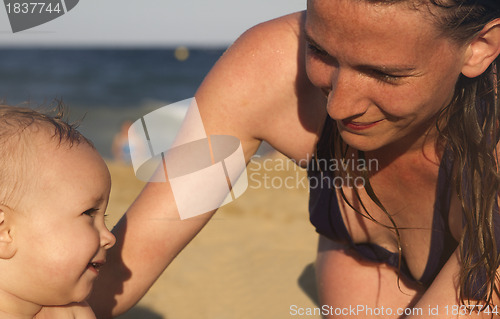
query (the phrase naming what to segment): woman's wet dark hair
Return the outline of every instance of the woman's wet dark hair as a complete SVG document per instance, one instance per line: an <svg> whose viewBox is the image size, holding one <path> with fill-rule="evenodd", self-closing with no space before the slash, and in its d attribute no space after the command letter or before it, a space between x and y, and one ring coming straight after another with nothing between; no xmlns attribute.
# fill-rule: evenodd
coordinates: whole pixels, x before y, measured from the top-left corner
<svg viewBox="0 0 500 319"><path fill-rule="evenodd" d="M495 233L494 215L500 214L497 201L500 188L500 181L497 148L500 138L500 103L498 98L499 84L500 59L497 57L484 73L474 78L468 78L462 75L457 82L453 99L449 106L443 110L438 127L443 141L452 151L455 165L454 170L455 189L463 209L464 229L460 242L460 257L462 265L460 273L460 298L462 302L469 300L479 300L491 305L493 293L500 297L498 286L497 270L500 265L499 243L500 235ZM435 5L440 7L443 13L438 21L441 28L452 38L464 44L475 38L485 25L500 16L500 2L488 0L449 1L432 0Z"/></svg>

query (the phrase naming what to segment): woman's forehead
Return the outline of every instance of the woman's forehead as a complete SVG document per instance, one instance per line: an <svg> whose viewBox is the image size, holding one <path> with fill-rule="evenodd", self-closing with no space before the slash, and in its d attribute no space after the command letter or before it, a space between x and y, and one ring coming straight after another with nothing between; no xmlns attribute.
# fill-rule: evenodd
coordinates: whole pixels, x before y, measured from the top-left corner
<svg viewBox="0 0 500 319"><path fill-rule="evenodd" d="M439 33L434 24L421 13L404 6L382 5L371 4L363 0L309 0L305 30L307 38L335 57L342 58L344 54L351 56L362 56L379 63L399 57L406 60L420 59L428 50L442 44ZM395 61L399 63L404 61Z"/></svg>
<svg viewBox="0 0 500 319"><path fill-rule="evenodd" d="M338 15L351 15L354 8L363 8L373 16L378 14L382 15L389 10L394 13L399 12L409 12L418 13L425 17L429 18L429 22L432 21L431 17L435 17L436 12L431 9L435 6L431 4L431 0L334 0L307 0L307 14L310 15L312 11L316 14L321 16L326 19L333 14ZM443 3L448 0L442 0ZM335 10L331 8L335 6Z"/></svg>

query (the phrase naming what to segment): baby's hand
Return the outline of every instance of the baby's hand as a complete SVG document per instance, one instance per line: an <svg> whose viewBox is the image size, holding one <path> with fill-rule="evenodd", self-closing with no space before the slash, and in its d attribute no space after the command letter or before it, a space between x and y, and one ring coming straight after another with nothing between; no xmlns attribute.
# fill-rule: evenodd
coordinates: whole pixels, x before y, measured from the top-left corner
<svg viewBox="0 0 500 319"><path fill-rule="evenodd" d="M42 309L33 319L96 319L95 315L90 307L86 301L81 303L73 303L69 305L64 306L44 307Z"/></svg>

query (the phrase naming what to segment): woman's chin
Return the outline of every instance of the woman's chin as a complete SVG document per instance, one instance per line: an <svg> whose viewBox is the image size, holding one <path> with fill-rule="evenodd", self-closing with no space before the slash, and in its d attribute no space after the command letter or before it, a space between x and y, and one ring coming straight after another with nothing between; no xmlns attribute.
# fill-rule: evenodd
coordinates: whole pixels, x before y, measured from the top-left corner
<svg viewBox="0 0 500 319"><path fill-rule="evenodd" d="M342 138L344 142L352 148L357 150L367 152L376 150L382 148L385 144L380 141L382 140L372 137L354 135L350 133L343 134L341 133Z"/></svg>

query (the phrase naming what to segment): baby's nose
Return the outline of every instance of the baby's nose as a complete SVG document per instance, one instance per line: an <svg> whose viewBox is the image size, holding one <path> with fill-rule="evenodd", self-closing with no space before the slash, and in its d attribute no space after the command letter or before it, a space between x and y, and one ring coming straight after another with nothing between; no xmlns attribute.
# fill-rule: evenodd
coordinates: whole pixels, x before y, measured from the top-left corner
<svg viewBox="0 0 500 319"><path fill-rule="evenodd" d="M116 242L116 238L106 227L101 233L101 246L105 248L106 249L108 249L114 246Z"/></svg>

